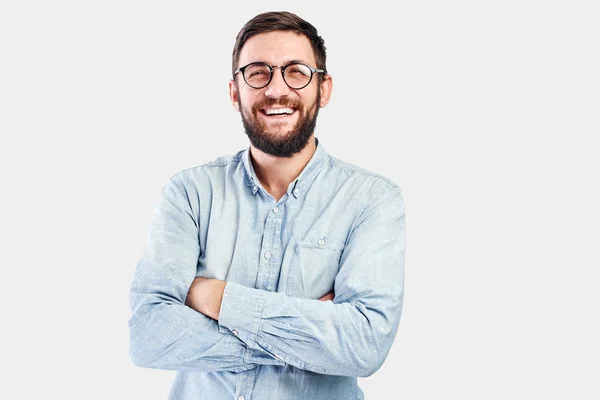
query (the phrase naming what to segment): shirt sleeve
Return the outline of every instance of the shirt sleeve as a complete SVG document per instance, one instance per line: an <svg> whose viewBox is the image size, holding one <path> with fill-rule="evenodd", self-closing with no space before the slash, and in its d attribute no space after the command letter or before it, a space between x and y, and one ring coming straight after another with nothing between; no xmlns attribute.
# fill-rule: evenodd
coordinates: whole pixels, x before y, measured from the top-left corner
<svg viewBox="0 0 600 400"><path fill-rule="evenodd" d="M374 373L383 363L393 343L398 327L403 303L404 283L405 222L404 205L400 190L395 186L363 212L350 235L341 257L340 268L334 284L335 296L333 302L290 297L284 294L250 288L228 281L224 292L219 319L221 329L227 328L251 348L267 352L276 358L299 368L323 374L366 377Z"/></svg>
<svg viewBox="0 0 600 400"><path fill-rule="evenodd" d="M172 179L164 186L162 195L152 218L144 252L136 268L130 290L130 301L132 315L129 321L130 335L130 356L137 366L173 370L190 370L208 372L224 370L238 372L254 368L256 364L279 365L285 364L267 353L250 349L229 331L224 333L220 331L217 322L186 306L185 301L191 284L195 278L200 250L198 235L198 221L187 198Z"/></svg>

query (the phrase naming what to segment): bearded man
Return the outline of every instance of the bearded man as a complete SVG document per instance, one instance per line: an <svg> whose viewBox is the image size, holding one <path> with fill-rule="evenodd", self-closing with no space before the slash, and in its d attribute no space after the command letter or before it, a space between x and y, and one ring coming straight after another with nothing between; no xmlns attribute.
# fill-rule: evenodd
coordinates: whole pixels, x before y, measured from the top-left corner
<svg viewBox="0 0 600 400"><path fill-rule="evenodd" d="M228 85L232 104L240 113L250 146L238 153L177 173L167 182L152 219L147 243L131 284L130 355L136 365L178 371L170 392L171 399L363 399L356 377L368 377L381 367L394 341L401 315L404 283L404 205L399 187L390 179L342 161L328 154L314 133L319 109L328 105L332 90L332 77L327 73L325 43L311 24L290 12L269 12L258 15L246 23L237 36L232 56L232 79Z"/></svg>

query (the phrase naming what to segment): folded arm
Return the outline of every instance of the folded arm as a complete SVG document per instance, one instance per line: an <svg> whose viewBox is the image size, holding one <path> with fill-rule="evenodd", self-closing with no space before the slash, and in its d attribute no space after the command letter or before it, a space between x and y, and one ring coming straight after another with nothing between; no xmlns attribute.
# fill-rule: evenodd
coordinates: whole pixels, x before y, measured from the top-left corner
<svg viewBox="0 0 600 400"><path fill-rule="evenodd" d="M256 364L285 365L267 353L250 349L238 338L228 332L223 334L214 320L185 305L189 289L196 276L197 263L200 253L197 222L188 200L175 181L171 180L163 189L163 195L156 208L152 219L145 249L135 272L130 292L132 315L130 321L130 355L135 364L144 367L174 370L219 371L242 371L254 368Z"/></svg>
<svg viewBox="0 0 600 400"><path fill-rule="evenodd" d="M334 285L335 297L333 302L294 298L283 294L250 288L231 282L213 287L220 292L223 300L212 309L201 311L218 319L221 328L232 332L252 349L264 351L276 358L296 367L323 374L357 376L369 376L379 369L391 348L399 323L403 300L404 272L404 206L399 190L395 187L364 212L350 236L341 258L341 266Z"/></svg>

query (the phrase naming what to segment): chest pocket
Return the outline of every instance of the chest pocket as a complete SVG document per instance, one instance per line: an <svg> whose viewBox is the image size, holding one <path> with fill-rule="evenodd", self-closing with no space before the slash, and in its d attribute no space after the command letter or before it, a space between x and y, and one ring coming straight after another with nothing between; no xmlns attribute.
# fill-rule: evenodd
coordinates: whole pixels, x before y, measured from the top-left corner
<svg viewBox="0 0 600 400"><path fill-rule="evenodd" d="M339 241L323 236L306 238L295 245L289 273L286 293L291 296L307 298L313 299L317 299L333 291L334 282L339 269L339 264L344 246L343 242Z"/></svg>

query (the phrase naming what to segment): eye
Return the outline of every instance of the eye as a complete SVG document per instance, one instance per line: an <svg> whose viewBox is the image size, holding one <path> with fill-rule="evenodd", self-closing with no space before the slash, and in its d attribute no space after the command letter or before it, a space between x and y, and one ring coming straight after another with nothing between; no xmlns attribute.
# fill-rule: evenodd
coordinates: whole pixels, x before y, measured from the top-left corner
<svg viewBox="0 0 600 400"><path fill-rule="evenodd" d="M291 77L298 78L305 78L310 76L311 75L311 71L305 66L301 64L295 64L288 66L286 69L286 74Z"/></svg>
<svg viewBox="0 0 600 400"><path fill-rule="evenodd" d="M247 71L246 75L249 77L253 77L268 76L269 74L270 73L266 70L262 69L254 69Z"/></svg>

